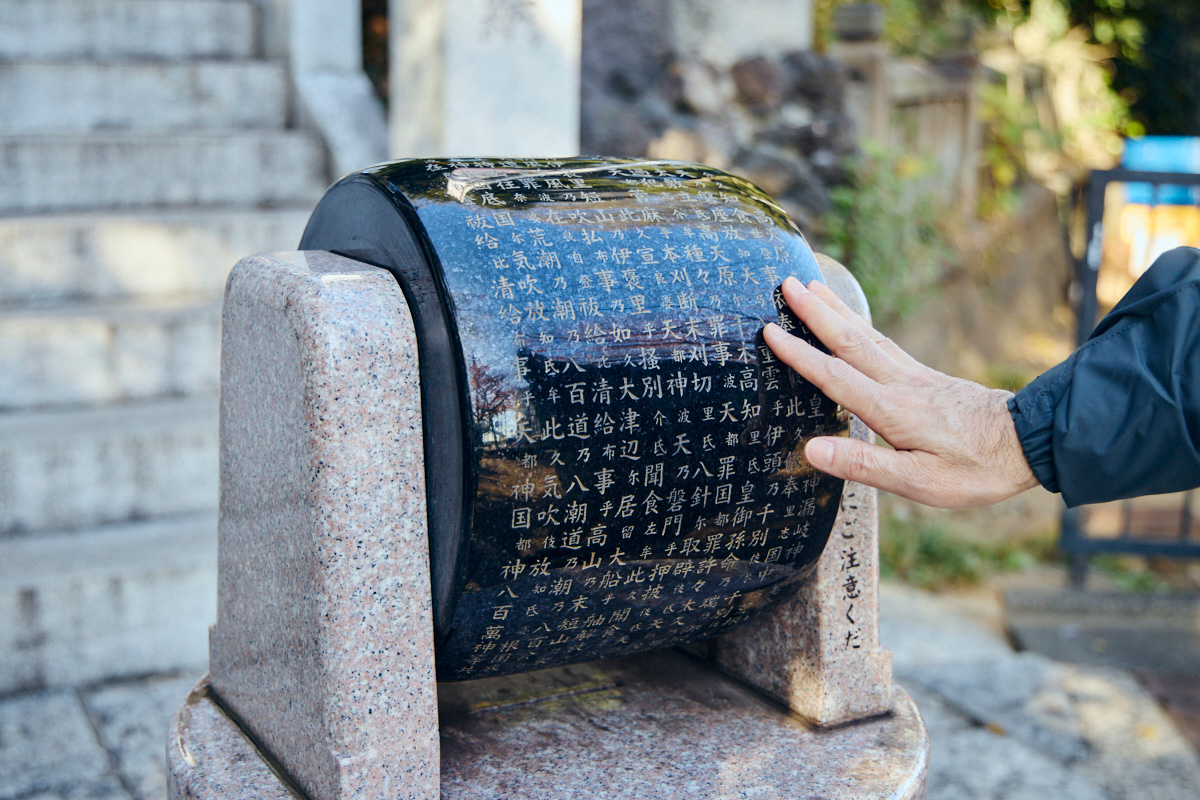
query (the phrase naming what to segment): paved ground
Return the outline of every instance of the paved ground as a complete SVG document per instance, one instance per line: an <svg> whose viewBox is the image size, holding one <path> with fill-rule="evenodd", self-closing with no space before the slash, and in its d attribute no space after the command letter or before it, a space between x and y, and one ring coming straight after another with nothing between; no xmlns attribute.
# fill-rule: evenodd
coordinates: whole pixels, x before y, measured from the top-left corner
<svg viewBox="0 0 1200 800"><path fill-rule="evenodd" d="M911 692L926 720L933 745L930 781L930 800L1194 800L1200 793L1200 758L1168 715L1129 672L1109 666L1067 664L1034 652L1014 652L1004 631L1005 616L998 598L980 593L969 596L932 596L899 585L885 585L881 597L882 637L894 651L896 677Z"/></svg>
<svg viewBox="0 0 1200 800"><path fill-rule="evenodd" d="M1005 618L1015 644L1021 649L1034 651L1061 662L1130 670L1156 697L1196 749L1200 750L1200 594L1178 594L1167 596L1128 594L1103 586L1084 592L1063 591L1056 582L1038 584L1020 577L1003 591Z"/></svg>
<svg viewBox="0 0 1200 800"><path fill-rule="evenodd" d="M1014 652L1004 632L1004 613L998 600L985 594L934 596L895 584L884 586L881 599L883 640L895 653L896 674L923 712L933 741L930 800L1194 800L1200 793L1200 760L1178 727L1130 672L1107 665L1067 664L1033 652ZM0 698L0 800L160 800L164 795L163 757L168 720L200 674L199 667L191 674L150 677L79 690L50 691Z"/></svg>
<svg viewBox="0 0 1200 800"><path fill-rule="evenodd" d="M192 675L156 676L82 690L62 690L11 696L0 700L0 797L4 800L160 800L165 797L165 735L169 719L203 670L198 668Z"/></svg>

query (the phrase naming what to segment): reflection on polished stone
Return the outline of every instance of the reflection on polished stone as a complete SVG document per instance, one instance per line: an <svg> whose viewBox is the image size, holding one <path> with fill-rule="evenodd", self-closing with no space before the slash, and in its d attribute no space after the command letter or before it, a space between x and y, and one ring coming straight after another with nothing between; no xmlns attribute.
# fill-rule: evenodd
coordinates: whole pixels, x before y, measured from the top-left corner
<svg viewBox="0 0 1200 800"><path fill-rule="evenodd" d="M812 470L801 454L808 437L845 432L846 420L833 403L777 361L762 343L762 326L773 320L808 337L783 306L777 287L791 274L807 282L821 276L804 238L771 199L741 179L705 167L663 161L446 159L397 161L349 177L330 190L314 214L301 247L330 250L391 269L405 290L419 335L439 679L474 678L628 653L709 637L788 596L820 556L837 512L842 482Z"/></svg>

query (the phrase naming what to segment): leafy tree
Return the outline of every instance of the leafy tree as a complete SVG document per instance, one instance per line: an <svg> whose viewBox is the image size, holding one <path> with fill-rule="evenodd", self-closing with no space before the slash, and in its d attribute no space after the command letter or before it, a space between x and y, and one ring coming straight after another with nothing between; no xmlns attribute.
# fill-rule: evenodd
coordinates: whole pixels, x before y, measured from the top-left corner
<svg viewBox="0 0 1200 800"><path fill-rule="evenodd" d="M1121 56L1115 60L1113 86L1130 104L1131 114L1149 133L1167 135L1200 135L1200 84L1194 79L1200 72L1200 4L1175 0L1073 0L1077 8L1072 11L1082 20L1091 20L1093 35L1099 40L1110 37L1121 46Z"/></svg>
<svg viewBox="0 0 1200 800"><path fill-rule="evenodd" d="M488 366L478 364L473 358L468 367L472 389L472 410L473 420L480 431L487 430L494 440L497 434L495 428L497 417L510 407L514 393L506 376L501 372L492 371Z"/></svg>
<svg viewBox="0 0 1200 800"><path fill-rule="evenodd" d="M1193 79L1200 71L1200 4L1190 0L1057 0L1066 7L1071 22L1088 30L1091 42L1113 47L1111 86L1129 106L1131 116L1136 124L1128 132L1167 135L1200 135L1200 83ZM1028 13L1032 0L988 0L996 13Z"/></svg>

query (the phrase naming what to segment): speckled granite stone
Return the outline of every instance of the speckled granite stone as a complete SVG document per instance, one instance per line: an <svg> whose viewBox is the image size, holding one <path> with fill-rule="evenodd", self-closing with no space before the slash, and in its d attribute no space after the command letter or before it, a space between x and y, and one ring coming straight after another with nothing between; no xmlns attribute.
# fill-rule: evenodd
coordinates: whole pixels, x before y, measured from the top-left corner
<svg viewBox="0 0 1200 800"><path fill-rule="evenodd" d="M878 585L876 490L849 482L843 492L842 509L825 552L812 575L794 598L763 616L712 641L709 654L719 667L761 689L800 715L820 725L835 725L884 713L891 707L891 653L879 646L877 605Z"/></svg>
<svg viewBox="0 0 1200 800"><path fill-rule="evenodd" d="M442 685L442 740L441 797L445 800L633 800L732 800L739 797L766 800L921 800L925 798L929 743L922 721L907 694L895 689L891 715L832 729L815 728L693 658L674 650L496 678ZM175 783L189 792L175 791L171 800L225 800L230 797L281 800L279 779L265 773L234 726L221 723L219 710L208 700L186 705L172 730L169 751ZM240 774L259 775L260 787L237 779ZM190 755L191 765L182 769L183 753Z"/></svg>
<svg viewBox="0 0 1200 800"><path fill-rule="evenodd" d="M206 679L194 689L171 721L167 743L167 798L174 800L295 800L295 795L254 745L210 698Z"/></svg>
<svg viewBox="0 0 1200 800"><path fill-rule="evenodd" d="M892 671L891 654L880 647L878 635L878 541L877 497L875 489L848 481L843 491L841 509L825 550L814 572L792 600L709 643L707 653L718 666L766 692L800 715L820 725L832 725L882 714L891 708ZM841 264L821 254L816 255L827 284L855 311L869 319L869 310L859 285ZM850 436L871 441L875 436L858 418L852 418Z"/></svg>
<svg viewBox="0 0 1200 800"><path fill-rule="evenodd" d="M218 620L210 635L211 689L313 800L374 797L437 798L438 743L423 469L421 417L413 326L401 290L389 272L320 251L248 257L235 267L227 283L223 322Z"/></svg>

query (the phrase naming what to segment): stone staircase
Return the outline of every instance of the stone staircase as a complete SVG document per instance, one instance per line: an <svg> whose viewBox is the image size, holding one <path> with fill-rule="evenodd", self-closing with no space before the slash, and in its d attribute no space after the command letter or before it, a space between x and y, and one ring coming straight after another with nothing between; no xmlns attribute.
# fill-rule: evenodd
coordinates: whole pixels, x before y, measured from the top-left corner
<svg viewBox="0 0 1200 800"><path fill-rule="evenodd" d="M215 606L218 363L221 297L226 274L238 257L258 251L295 248L309 210L328 182L325 149L319 137L293 126L287 65L262 59L259 13L255 0L0 0L0 694L203 665Z"/></svg>

